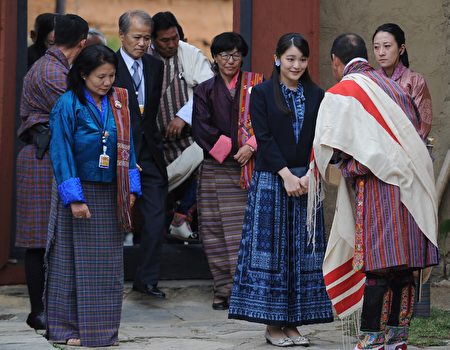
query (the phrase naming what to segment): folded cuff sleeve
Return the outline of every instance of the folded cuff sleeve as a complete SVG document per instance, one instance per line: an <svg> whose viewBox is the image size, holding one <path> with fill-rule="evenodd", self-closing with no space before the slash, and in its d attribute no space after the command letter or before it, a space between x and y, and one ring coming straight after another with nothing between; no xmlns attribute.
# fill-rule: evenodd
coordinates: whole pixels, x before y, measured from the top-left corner
<svg viewBox="0 0 450 350"><path fill-rule="evenodd" d="M129 177L130 189L130 193L132 193L140 197L142 196L141 184L140 179L140 174L138 169L129 169Z"/></svg>
<svg viewBox="0 0 450 350"><path fill-rule="evenodd" d="M86 202L83 192L80 178L70 178L58 185L58 191L61 199L64 205L67 206L74 202L81 202L85 203Z"/></svg>
<svg viewBox="0 0 450 350"><path fill-rule="evenodd" d="M220 163L224 163L223 162L230 153L231 152L232 144L231 138L228 137L224 135L221 135L218 140L214 145L209 152L210 155Z"/></svg>
<svg viewBox="0 0 450 350"><path fill-rule="evenodd" d="M257 150L257 145L256 138L255 136L251 136L246 142L246 144L247 144L252 147L256 152Z"/></svg>

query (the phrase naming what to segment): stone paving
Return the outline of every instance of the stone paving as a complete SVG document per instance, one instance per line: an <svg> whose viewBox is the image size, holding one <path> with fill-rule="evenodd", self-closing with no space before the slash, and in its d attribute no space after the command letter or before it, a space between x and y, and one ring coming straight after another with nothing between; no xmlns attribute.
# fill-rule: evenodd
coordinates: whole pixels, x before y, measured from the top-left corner
<svg viewBox="0 0 450 350"><path fill-rule="evenodd" d="M182 350L275 349L270 345L265 343L263 325L227 319L227 312L211 310L212 294L212 281L194 281L162 281L159 286L168 294L165 300L153 299L131 290L131 285L127 283L125 288L122 319L119 337L120 346L108 349L129 350ZM15 350L30 349L34 350L63 349L85 349L80 347L74 347L63 345L52 345L24 323L28 312L28 302L26 286L0 286L0 350ZM310 350L343 350L342 342L340 320L333 323L300 327L301 333L308 336L311 341ZM426 349L450 349L450 345L445 347L431 347ZM409 350L418 349L409 346Z"/></svg>

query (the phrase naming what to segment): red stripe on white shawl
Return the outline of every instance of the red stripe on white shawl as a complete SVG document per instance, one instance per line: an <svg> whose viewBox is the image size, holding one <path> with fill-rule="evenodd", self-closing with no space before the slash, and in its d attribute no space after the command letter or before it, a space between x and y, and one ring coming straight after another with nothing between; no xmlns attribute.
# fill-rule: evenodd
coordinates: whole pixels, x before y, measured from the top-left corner
<svg viewBox="0 0 450 350"><path fill-rule="evenodd" d="M327 285L330 285L347 274L348 273L352 271L352 265L353 257L346 262L325 275L324 280Z"/></svg>
<svg viewBox="0 0 450 350"><path fill-rule="evenodd" d="M333 305L338 315L343 315L358 307L358 304L361 303L364 295L365 286L363 283L360 288L355 292L354 293L347 296L343 299L337 303L333 303Z"/></svg>
<svg viewBox="0 0 450 350"><path fill-rule="evenodd" d="M377 121L388 133L398 144L399 142L386 123L383 117L374 103L369 97L362 87L352 80L344 80L330 88L327 92L334 94L338 94L344 96L349 96L357 99L367 112L377 120Z"/></svg>
<svg viewBox="0 0 450 350"><path fill-rule="evenodd" d="M357 271L348 276L341 282L335 286L328 289L327 290L328 294L330 298L334 299L341 296L348 290L353 287L357 285L365 278L365 274L359 271ZM326 283L329 287L332 283Z"/></svg>
<svg viewBox="0 0 450 350"><path fill-rule="evenodd" d="M338 315L345 315L353 312L362 302L365 285L364 283L365 279L365 274L359 271L353 271L352 264L353 257L344 263L328 273L324 274L324 279L327 291L327 292Z"/></svg>

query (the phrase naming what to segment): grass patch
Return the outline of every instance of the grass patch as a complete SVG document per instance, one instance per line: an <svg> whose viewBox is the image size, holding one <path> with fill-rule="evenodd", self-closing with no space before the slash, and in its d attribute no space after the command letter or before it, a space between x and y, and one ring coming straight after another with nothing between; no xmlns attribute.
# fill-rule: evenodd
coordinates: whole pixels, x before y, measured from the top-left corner
<svg viewBox="0 0 450 350"><path fill-rule="evenodd" d="M450 338L450 311L436 309L432 307L430 317L428 318L415 317L412 319L409 334L409 344L417 346L440 346L447 345Z"/></svg>

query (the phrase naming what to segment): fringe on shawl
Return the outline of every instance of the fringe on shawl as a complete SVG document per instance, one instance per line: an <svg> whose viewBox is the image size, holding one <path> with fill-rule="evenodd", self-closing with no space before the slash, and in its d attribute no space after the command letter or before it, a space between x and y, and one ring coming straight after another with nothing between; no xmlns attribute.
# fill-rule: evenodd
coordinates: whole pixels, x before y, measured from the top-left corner
<svg viewBox="0 0 450 350"><path fill-rule="evenodd" d="M354 343L357 342L357 337L360 331L361 313L361 308L349 315L345 317L340 320L341 324L342 350L351 350L355 349Z"/></svg>
<svg viewBox="0 0 450 350"><path fill-rule="evenodd" d="M321 206L323 201L325 197L324 189L321 177L317 167L316 166L314 159L310 163L309 187L308 188L307 215L307 223L306 221L308 236L308 244L313 244L313 252L315 249L316 224L317 222L317 209Z"/></svg>

